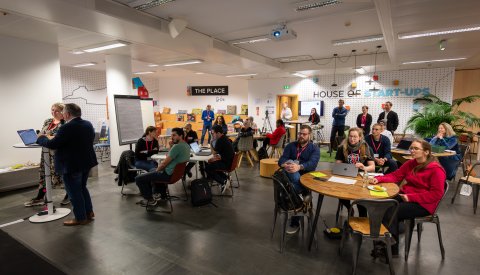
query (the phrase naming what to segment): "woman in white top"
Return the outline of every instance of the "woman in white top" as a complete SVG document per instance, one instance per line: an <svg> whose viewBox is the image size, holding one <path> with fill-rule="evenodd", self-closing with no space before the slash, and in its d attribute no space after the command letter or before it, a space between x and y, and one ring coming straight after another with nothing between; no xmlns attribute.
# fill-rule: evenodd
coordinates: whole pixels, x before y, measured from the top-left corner
<svg viewBox="0 0 480 275"><path fill-rule="evenodd" d="M291 120L293 115L291 110L288 106L288 103L286 102L283 103L283 108L281 114L281 118L284 122L287 121Z"/></svg>

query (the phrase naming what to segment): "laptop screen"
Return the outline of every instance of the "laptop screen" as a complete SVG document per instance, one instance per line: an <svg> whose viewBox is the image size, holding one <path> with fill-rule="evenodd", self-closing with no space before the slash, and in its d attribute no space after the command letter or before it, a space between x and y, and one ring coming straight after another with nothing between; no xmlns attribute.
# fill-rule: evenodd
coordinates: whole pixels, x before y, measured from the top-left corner
<svg viewBox="0 0 480 275"><path fill-rule="evenodd" d="M190 146L194 152L195 153L196 153L200 152L200 148L197 142L194 142L190 144Z"/></svg>
<svg viewBox="0 0 480 275"><path fill-rule="evenodd" d="M37 136L36 132L32 129L29 129L25 130L18 130L17 132L25 145L28 145L35 144L37 140Z"/></svg>
<svg viewBox="0 0 480 275"><path fill-rule="evenodd" d="M397 146L397 149L408 150L409 150L409 148L412 142L413 141L409 140L402 139Z"/></svg>

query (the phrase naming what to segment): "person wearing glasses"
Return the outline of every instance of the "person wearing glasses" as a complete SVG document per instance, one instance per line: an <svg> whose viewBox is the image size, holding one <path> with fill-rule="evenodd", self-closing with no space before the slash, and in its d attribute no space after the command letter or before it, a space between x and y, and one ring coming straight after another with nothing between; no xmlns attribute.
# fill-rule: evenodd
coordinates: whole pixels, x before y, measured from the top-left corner
<svg viewBox="0 0 480 275"><path fill-rule="evenodd" d="M372 126L372 133L364 138L366 142L373 151L373 155L376 166L383 167L388 167L388 170L384 173L387 174L393 172L398 169L396 161L392 159L391 150L391 144L389 139L385 136L381 134L382 130L382 126L377 123Z"/></svg>
<svg viewBox="0 0 480 275"><path fill-rule="evenodd" d="M400 192L395 198L399 203L397 217L388 228L390 232L396 240L396 244L392 246L392 255L398 255L399 249L399 222L409 219L432 215L443 196L446 177L445 171L432 154L431 145L427 142L423 140L414 140L409 148L413 159L407 161L396 171L387 175L382 176L378 176L370 180L371 185L386 182L391 182L400 183L405 180L407 184L401 185ZM372 256L378 256L385 252L385 248L381 246L377 245ZM389 221L393 211L389 211L386 216L384 222Z"/></svg>
<svg viewBox="0 0 480 275"><path fill-rule="evenodd" d="M461 156L460 151L458 144L458 139L451 125L447 123L443 122L438 126L438 130L437 135L432 138L429 142L431 145L442 146L449 150L455 151L457 153L451 156L441 157L438 158L439 162L444 168L447 174L447 179L451 179L455 177L458 165L461 160Z"/></svg>
<svg viewBox="0 0 480 275"><path fill-rule="evenodd" d="M285 173L292 183L297 193L300 193L305 196L310 193L300 184L300 177L304 174L315 170L320 158L320 152L319 148L309 141L312 130L310 126L306 125L302 125L298 136L297 141L289 143L286 147L281 157L278 162L278 165L283 168ZM300 225L298 216L293 216L290 221L290 225L286 232L289 234L297 233Z"/></svg>

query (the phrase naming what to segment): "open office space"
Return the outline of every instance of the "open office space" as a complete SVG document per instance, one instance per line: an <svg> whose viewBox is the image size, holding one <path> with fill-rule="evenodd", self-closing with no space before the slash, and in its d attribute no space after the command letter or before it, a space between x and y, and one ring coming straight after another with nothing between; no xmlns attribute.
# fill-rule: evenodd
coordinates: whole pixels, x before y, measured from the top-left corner
<svg viewBox="0 0 480 275"><path fill-rule="evenodd" d="M308 274L312 273L339 274L477 274L480 267L476 254L480 245L480 215L477 211L480 166L478 162L480 119L480 2L475 0L345 0L341 1L249 0L239 1L151 0L0 0L0 115L3 119L0 149L0 274ZM206 205L192 206L200 198L206 199ZM214 196L199 197L198 188Z"/></svg>

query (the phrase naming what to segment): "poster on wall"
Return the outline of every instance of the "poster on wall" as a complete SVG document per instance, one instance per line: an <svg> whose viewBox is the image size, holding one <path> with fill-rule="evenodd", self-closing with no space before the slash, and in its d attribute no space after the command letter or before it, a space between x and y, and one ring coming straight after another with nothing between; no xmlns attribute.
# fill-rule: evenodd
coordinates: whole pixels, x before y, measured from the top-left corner
<svg viewBox="0 0 480 275"><path fill-rule="evenodd" d="M189 88L189 95L194 96L224 96L228 95L228 86L192 86L190 87Z"/></svg>

